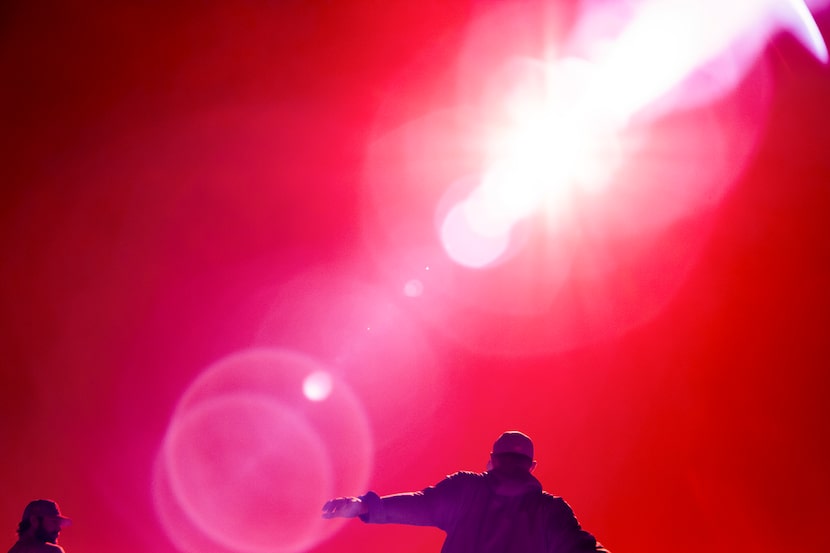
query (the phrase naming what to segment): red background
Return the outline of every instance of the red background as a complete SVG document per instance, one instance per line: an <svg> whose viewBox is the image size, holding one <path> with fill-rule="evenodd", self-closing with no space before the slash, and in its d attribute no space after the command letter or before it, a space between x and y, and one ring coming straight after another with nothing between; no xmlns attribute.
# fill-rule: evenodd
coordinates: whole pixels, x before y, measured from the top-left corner
<svg viewBox="0 0 830 553"><path fill-rule="evenodd" d="M265 294L312 273L378 290L387 286L362 236L361 164L380 104L397 94L407 67L423 67L423 51L451 52L475 7L462 2L262 2L241 3L5 3L0 10L2 238L0 348L3 363L0 401L3 485L0 520L10 547L23 505L38 496L56 498L76 523L60 537L67 551L174 552L154 512L150 491L153 459L179 396L206 365L255 342ZM382 494L421 488L458 469L480 470L493 439L504 429L520 427L535 438L542 484L569 500L583 524L615 552L811 551L823 547L828 514L827 427L830 232L828 72L788 36L778 36L763 54L775 82L768 123L753 161L713 214L702 251L675 295L659 313L630 330L561 352L501 355L478 353L448 337L397 299L392 300L429 344L433 366L408 368L432 372L410 379L418 385L396 403L403 415L388 421L367 381L354 382L375 430L375 458L369 486ZM316 551L437 551L442 537L437 530L350 524ZM337 354L303 332L304 321L287 321L281 344L331 362ZM404 342L385 349L384 362L405 361L410 352ZM312 306L317 291L310 285L303 300Z"/></svg>

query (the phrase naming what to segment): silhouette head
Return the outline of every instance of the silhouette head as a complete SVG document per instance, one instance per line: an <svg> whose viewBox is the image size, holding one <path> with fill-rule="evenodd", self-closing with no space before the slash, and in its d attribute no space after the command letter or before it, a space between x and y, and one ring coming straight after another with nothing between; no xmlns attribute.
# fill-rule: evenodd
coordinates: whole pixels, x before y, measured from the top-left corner
<svg viewBox="0 0 830 553"><path fill-rule="evenodd" d="M488 471L494 468L517 469L531 471L535 468L536 462L533 457L534 453L534 449L532 441L526 434L518 431L507 431L500 435L493 445L488 466Z"/></svg>
<svg viewBox="0 0 830 553"><path fill-rule="evenodd" d="M39 499L31 502L25 507L18 529L18 533L21 537L26 536L31 536L43 542L55 543L61 530L71 524L71 519L62 515L56 502L44 499Z"/></svg>

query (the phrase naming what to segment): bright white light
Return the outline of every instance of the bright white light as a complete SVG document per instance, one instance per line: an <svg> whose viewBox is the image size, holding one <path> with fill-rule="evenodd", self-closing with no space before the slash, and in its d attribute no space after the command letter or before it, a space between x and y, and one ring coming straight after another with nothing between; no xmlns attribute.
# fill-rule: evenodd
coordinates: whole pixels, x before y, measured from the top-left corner
<svg viewBox="0 0 830 553"><path fill-rule="evenodd" d="M609 46L603 58L596 60L600 65L598 83L591 102L608 102L621 120L626 120L673 90L694 73L709 64L716 64L721 57L735 58L743 74L755 60L771 36L782 30L790 31L821 61L827 61L827 49L816 24L803 0L736 0L725 2L718 0L645 0L636 4L636 9L620 34L608 42ZM738 79L731 75L720 73L716 77L710 98L725 94L737 84Z"/></svg>
<svg viewBox="0 0 830 553"><path fill-rule="evenodd" d="M653 117L666 110L713 99L733 89L772 34L783 29L791 31L820 61L828 60L827 48L804 0L641 0L623 15L613 3L591 5L586 17L600 22L607 34L608 17L624 17L611 36L587 36L589 42L605 45L603 49L585 48L601 56L592 60L566 58L550 63L517 57L493 77L495 94L501 101L501 123L493 130L479 186L447 212L439 231L446 251L456 262L473 268L490 265L509 250L511 232L515 225L545 206L549 220L557 221L575 196L604 192L620 161L619 136L635 115L646 112ZM703 92L688 91L672 104L653 108L668 95L676 92L697 71L714 65L719 69L713 83ZM731 63L717 65L721 58L728 58Z"/></svg>
<svg viewBox="0 0 830 553"><path fill-rule="evenodd" d="M505 100L506 124L491 134L488 150L488 163L478 186L461 202L447 212L441 228L441 237L446 251L456 261L466 266L479 268L492 264L507 252L511 234L516 224L532 215L544 205L550 221L558 220L562 212L568 209L572 197L580 192L595 193L602 190L616 167L617 120L605 106L585 104L587 90L594 78L595 67L583 60L567 58L554 64L513 64L509 75L518 80L508 87Z"/></svg>
<svg viewBox="0 0 830 553"><path fill-rule="evenodd" d="M333 386L332 379L329 373L325 371L315 371L307 376L303 382L303 392L306 398L312 401L322 401L329 397Z"/></svg>

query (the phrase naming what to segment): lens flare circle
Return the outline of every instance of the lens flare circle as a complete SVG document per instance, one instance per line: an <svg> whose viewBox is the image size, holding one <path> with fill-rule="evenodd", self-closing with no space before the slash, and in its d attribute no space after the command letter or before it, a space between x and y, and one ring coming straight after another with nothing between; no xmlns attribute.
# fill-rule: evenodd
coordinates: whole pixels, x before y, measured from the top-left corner
<svg viewBox="0 0 830 553"><path fill-rule="evenodd" d="M473 268L482 268L492 263L498 259L507 251L509 243L509 230L497 229L483 221L489 214L486 209L469 202L465 202L452 207L445 218L440 230L441 239L446 252L453 260L462 265Z"/></svg>
<svg viewBox="0 0 830 553"><path fill-rule="evenodd" d="M311 426L290 408L268 397L251 394L232 394L203 402L184 413L168 435L164 450L172 489L176 498L198 528L211 539L232 550L249 553L274 553L300 551L313 542L322 529L322 521L303 515L319 508L320 499L331 495L332 488L326 448ZM279 483L279 487L263 486L263 482Z"/></svg>
<svg viewBox="0 0 830 553"><path fill-rule="evenodd" d="M406 297L415 298L420 296L424 293L424 288L423 284L420 280L416 279L409 279L404 286L403 292Z"/></svg>
<svg viewBox="0 0 830 553"><path fill-rule="evenodd" d="M182 395L170 422L157 458L154 497L157 513L171 540L185 553L300 553L329 537L342 527L342 521L321 521L318 508L337 490L365 489L371 467L372 441L366 412L349 387L317 360L289 351L258 347L228 356L205 370ZM303 386L314 375L321 395L326 381L330 386L324 401L309 401Z"/></svg>

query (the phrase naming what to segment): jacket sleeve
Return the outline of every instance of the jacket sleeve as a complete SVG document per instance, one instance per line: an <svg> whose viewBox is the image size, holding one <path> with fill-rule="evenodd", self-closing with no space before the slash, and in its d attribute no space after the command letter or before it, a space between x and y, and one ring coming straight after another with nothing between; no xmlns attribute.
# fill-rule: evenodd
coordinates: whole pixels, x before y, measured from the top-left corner
<svg viewBox="0 0 830 553"><path fill-rule="evenodd" d="M582 528L576 518L571 508L561 497L552 498L553 502L549 524L549 542L548 553L611 553L597 541L593 535Z"/></svg>
<svg viewBox="0 0 830 553"><path fill-rule="evenodd" d="M360 498L367 504L368 512L360 517L364 522L381 524L392 523L425 526L433 526L446 530L448 523L459 509L466 481L470 477L465 473L457 473L446 478L434 486L430 486L422 491L381 496L371 491Z"/></svg>

